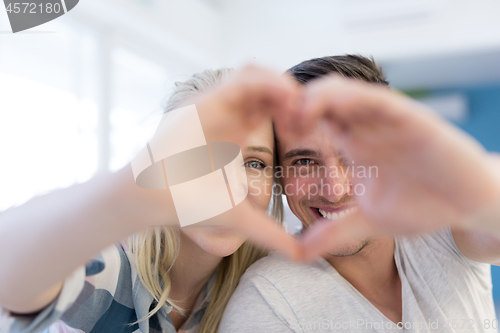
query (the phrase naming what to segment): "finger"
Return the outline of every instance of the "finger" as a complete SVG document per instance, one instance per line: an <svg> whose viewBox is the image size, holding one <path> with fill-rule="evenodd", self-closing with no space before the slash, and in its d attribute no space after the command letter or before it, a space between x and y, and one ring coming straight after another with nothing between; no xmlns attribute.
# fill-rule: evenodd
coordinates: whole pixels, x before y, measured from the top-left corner
<svg viewBox="0 0 500 333"><path fill-rule="evenodd" d="M499 153L491 152L492 153L488 153L487 158L490 162L491 163L494 165L497 170L500 170L500 155Z"/></svg>
<svg viewBox="0 0 500 333"><path fill-rule="evenodd" d="M287 72L288 73L282 74L282 78L287 82L292 92L289 96L288 100L288 104L286 107L275 110L273 114L273 120L276 128L280 133L280 137L284 140L296 134L297 127L295 125L298 120L302 117L301 114L303 108L304 86L297 82L291 74Z"/></svg>
<svg viewBox="0 0 500 333"><path fill-rule="evenodd" d="M297 133L301 134L310 132L321 118L325 118L332 120L333 115L330 111L332 99L332 94L337 82L343 82L339 75L332 74L320 79L314 81L308 85L304 94L301 112L297 117L297 120L295 124ZM336 119L339 121L331 121L332 125L336 127L341 125L341 119Z"/></svg>
<svg viewBox="0 0 500 333"><path fill-rule="evenodd" d="M274 220L264 214L257 213L254 209L250 208L251 209L244 209L242 213L244 214L243 218L239 219L237 223L238 227L243 233L249 237L252 242L268 250L277 250L283 253L293 260L301 260L303 256L303 250L301 245L298 240L286 232L284 228Z"/></svg>
<svg viewBox="0 0 500 333"><path fill-rule="evenodd" d="M238 71L228 80L223 84L217 94L219 101L230 114L239 113L241 126L250 130L257 125L264 119L271 116L279 117L284 114L293 112L293 109L298 107L302 92L301 87L289 77L285 77L273 71L253 65L248 65Z"/></svg>
<svg viewBox="0 0 500 333"><path fill-rule="evenodd" d="M247 224L246 222L242 227L242 230L249 238L252 242L261 247L270 251L275 250L280 251L292 260L298 261L302 261L304 257L304 252L303 247L298 240L286 232L284 228L267 218L260 219L256 219Z"/></svg>
<svg viewBox="0 0 500 333"><path fill-rule="evenodd" d="M204 221L197 224L197 226L223 226L233 228L259 246L268 250L276 250L283 253L293 260L301 260L303 252L302 247L298 240L287 233L279 223L268 216L264 212L258 211L246 200L230 210L213 218Z"/></svg>
<svg viewBox="0 0 500 333"><path fill-rule="evenodd" d="M306 92L305 97L304 107L307 118L298 125L315 127L320 119L328 124L332 140L336 142L342 152L356 158L358 163L363 163L366 152L387 148L388 144L398 149L400 141L393 139L405 132L406 142L418 143L418 136L409 136L410 132L405 131L405 126L412 126L423 120L421 107L409 99L401 96L384 87L335 76L313 82ZM363 152L362 156L356 156L356 152Z"/></svg>
<svg viewBox="0 0 500 333"><path fill-rule="evenodd" d="M393 92L389 88L345 78L338 76L328 76L323 79L313 82L305 94L305 98L304 107L307 118L302 122L303 126L309 126L320 118L325 118L330 120L337 125L338 129L345 130L350 130L353 125L372 125L377 122L389 122L393 123L399 120L408 112L417 108L421 109L411 100Z"/></svg>
<svg viewBox="0 0 500 333"><path fill-rule="evenodd" d="M353 241L357 241L369 238L374 237L377 233L367 218L361 212L357 211L337 221L331 221L322 219L318 221L310 228L305 232L301 240L303 254L302 255L303 260L312 260L317 257L339 250Z"/></svg>
<svg viewBox="0 0 500 333"><path fill-rule="evenodd" d="M267 115L272 114L283 114L288 112L292 112L297 108L301 95L301 91L300 86L289 77L283 76L273 71L254 66L247 66L244 71L252 74L248 76L248 81L245 86L245 104L252 106L252 112L259 111Z"/></svg>
<svg viewBox="0 0 500 333"><path fill-rule="evenodd" d="M240 96L233 98L235 104L243 104L245 107L245 114L247 125L254 123L258 123L263 117L272 116L278 128L283 125L282 119L293 119L294 115L300 110L303 92L303 88L289 75L284 75L253 65L248 65L239 72L239 76L229 83L234 89L230 96ZM287 135L287 132L283 132L283 137Z"/></svg>

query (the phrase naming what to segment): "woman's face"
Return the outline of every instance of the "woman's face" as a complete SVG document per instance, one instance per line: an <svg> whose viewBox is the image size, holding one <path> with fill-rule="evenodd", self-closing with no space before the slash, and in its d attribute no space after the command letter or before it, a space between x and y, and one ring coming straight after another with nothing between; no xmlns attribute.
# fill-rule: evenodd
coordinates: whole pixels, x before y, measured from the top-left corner
<svg viewBox="0 0 500 333"><path fill-rule="evenodd" d="M272 196L273 174L273 155L275 151L274 142L274 135L271 120L264 122L249 135L246 145L241 148L246 170L248 187L248 196L247 198L254 208L265 212L268 206ZM182 233L204 251L218 257L224 257L232 254L242 245L246 238L230 228L209 226L201 226L195 224L181 229Z"/></svg>

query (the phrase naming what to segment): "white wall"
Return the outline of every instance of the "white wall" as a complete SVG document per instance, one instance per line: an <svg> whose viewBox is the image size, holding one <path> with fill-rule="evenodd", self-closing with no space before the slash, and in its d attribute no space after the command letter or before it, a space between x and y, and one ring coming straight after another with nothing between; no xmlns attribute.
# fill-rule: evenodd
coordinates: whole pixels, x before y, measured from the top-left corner
<svg viewBox="0 0 500 333"><path fill-rule="evenodd" d="M287 0L263 1L225 1L224 14L225 35L224 39L228 59L240 59L252 56L282 66L312 56L346 52L370 53L383 60L448 53L467 50L500 47L500 21L497 17L500 13L500 2L489 0L415 0L411 1L391 0L368 1L364 0L343 1L339 0L330 1L316 0L309 1Z"/></svg>
<svg viewBox="0 0 500 333"><path fill-rule="evenodd" d="M192 0L173 1L155 0L82 0L74 12L69 12L70 16L92 26L96 27L109 34L118 40L146 53L151 57L164 64L172 71L197 71L211 65L217 57L218 43L217 39L220 34L219 14L215 8L204 1Z"/></svg>
<svg viewBox="0 0 500 333"><path fill-rule="evenodd" d="M500 80L500 71L496 59L500 54L500 2L491 0L386 0L372 1L368 0L332 1L315 0L229 1L223 2L224 61L233 64L239 64L248 60L255 60L283 70L305 59L337 54L356 53L373 56L388 67L389 76L396 76L396 85L406 88L415 88L432 83L437 79L440 85L467 80L472 73L476 80ZM446 58L456 59L454 66L448 66L438 77L434 71L438 65L446 65ZM459 77L453 72L461 67L469 68L468 73ZM406 68L403 76L393 69ZM474 62L475 56L480 56L481 62ZM418 81L411 78L415 74L419 74ZM416 70L412 72L408 68L417 65ZM480 70L492 66L494 70Z"/></svg>

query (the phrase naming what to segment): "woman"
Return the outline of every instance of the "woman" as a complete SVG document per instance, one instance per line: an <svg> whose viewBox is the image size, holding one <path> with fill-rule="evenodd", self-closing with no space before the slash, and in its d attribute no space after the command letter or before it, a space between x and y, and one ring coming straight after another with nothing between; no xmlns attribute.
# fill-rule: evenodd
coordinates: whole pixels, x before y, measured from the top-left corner
<svg viewBox="0 0 500 333"><path fill-rule="evenodd" d="M269 111L290 108L298 98L297 88L291 80L266 70L251 66L224 80L229 70L206 71L178 84L168 102L167 111L195 102L207 142L224 141L240 144L250 185L248 199L229 211L204 222L184 228L175 227L178 223L169 190L145 190L135 185L129 165L115 174L97 177L88 182L32 199L24 205L4 212L0 217L0 238L7 240L0 243L0 282L1 330L13 332L38 332L59 319L84 332L157 332L216 332L224 309L240 277L248 266L264 255L263 251L246 242L243 232L255 239L281 249L293 251L293 240L261 217L270 203L275 147ZM274 216L279 217L280 200L276 196L273 203ZM88 261L100 251L100 256Z"/></svg>

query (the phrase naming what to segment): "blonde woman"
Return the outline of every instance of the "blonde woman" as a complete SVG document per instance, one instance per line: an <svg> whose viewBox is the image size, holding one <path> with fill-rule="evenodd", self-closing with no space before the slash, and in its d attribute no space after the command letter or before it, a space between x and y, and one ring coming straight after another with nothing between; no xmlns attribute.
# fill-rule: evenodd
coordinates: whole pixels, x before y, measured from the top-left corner
<svg viewBox="0 0 500 333"><path fill-rule="evenodd" d="M22 206L8 210L0 216L0 304L0 332L39 332L52 324L51 331L69 331L66 326L56 326L63 322L78 332L217 332L224 309L241 276L250 265L266 253L245 240L248 236L275 249L282 249L292 255L296 249L294 241L264 217L270 203L275 150L272 124L269 115L272 111L292 108L298 97L297 87L290 79L260 68L250 66L234 74L227 70L205 71L176 86L168 101L166 112L188 104L196 104L207 141L231 141L240 144L247 174L251 179L248 198L235 208L207 221L180 229L169 190L145 190L135 185L130 166L114 174L97 177L88 182L32 199ZM280 202L277 196L273 201L274 216L279 220Z"/></svg>

